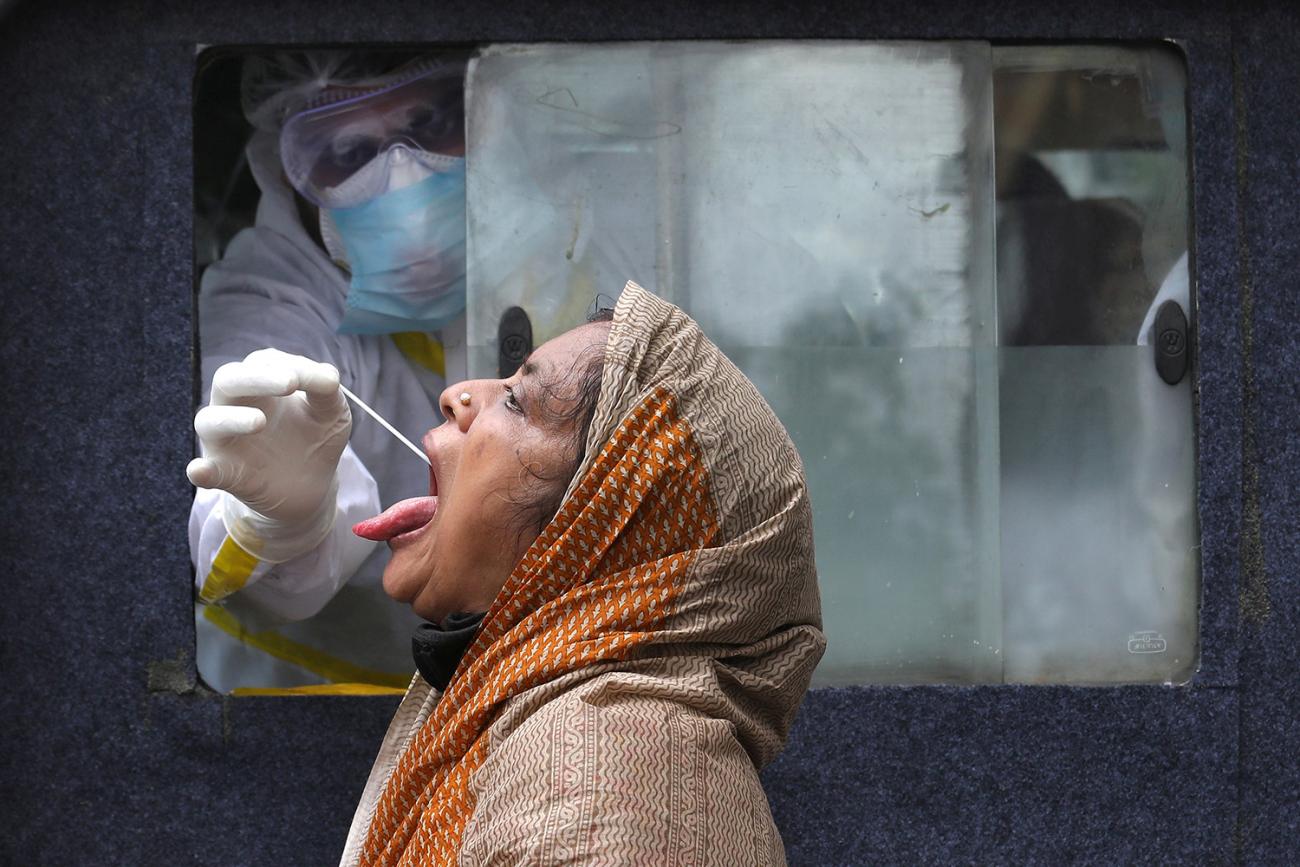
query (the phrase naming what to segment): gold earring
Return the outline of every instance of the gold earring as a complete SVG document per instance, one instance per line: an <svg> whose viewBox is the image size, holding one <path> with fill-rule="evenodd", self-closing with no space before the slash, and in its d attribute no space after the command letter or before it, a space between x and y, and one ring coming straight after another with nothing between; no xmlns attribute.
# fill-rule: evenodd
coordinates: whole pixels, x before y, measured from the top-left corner
<svg viewBox="0 0 1300 867"><path fill-rule="evenodd" d="M462 406L468 406L471 401L471 396L469 392L462 392L459 396L459 401Z"/></svg>

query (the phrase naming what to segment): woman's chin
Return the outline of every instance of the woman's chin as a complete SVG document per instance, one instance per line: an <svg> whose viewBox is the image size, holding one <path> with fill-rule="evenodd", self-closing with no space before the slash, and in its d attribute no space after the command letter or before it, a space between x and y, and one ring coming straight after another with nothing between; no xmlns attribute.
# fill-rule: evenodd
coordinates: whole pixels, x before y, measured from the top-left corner
<svg viewBox="0 0 1300 867"><path fill-rule="evenodd" d="M404 580L400 574L394 574L390 563L390 569L385 572L383 578L383 587L386 594L396 601L409 605L418 616L429 622L438 623L450 612L444 610L445 606L437 593L432 591L429 580Z"/></svg>
<svg viewBox="0 0 1300 867"><path fill-rule="evenodd" d="M402 571L396 562L390 561L382 576L382 588L389 597L398 602L412 605L420 586L402 575Z"/></svg>

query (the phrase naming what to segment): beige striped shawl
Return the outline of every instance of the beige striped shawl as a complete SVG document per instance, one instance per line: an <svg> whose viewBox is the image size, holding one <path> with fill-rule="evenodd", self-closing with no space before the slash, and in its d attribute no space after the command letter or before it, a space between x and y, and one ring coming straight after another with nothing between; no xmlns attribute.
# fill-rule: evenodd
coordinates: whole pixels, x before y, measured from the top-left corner
<svg viewBox="0 0 1300 867"><path fill-rule="evenodd" d="M766 864L783 862L783 852L756 771L779 751L824 645L813 557L811 514L801 464L784 429L752 385L680 310L629 282L616 308L587 455L558 514L508 578L441 700L417 676L391 727L354 819L343 864Z"/></svg>

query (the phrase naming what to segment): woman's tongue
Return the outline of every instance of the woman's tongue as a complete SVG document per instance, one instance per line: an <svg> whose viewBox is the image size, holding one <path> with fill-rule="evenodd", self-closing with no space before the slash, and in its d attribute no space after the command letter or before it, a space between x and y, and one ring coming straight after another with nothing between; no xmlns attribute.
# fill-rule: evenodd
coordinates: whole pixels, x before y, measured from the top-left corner
<svg viewBox="0 0 1300 867"><path fill-rule="evenodd" d="M354 534L369 540L385 542L399 535L419 528L431 521L437 510L438 498L434 496L421 496L400 501L377 516L357 523L353 528Z"/></svg>

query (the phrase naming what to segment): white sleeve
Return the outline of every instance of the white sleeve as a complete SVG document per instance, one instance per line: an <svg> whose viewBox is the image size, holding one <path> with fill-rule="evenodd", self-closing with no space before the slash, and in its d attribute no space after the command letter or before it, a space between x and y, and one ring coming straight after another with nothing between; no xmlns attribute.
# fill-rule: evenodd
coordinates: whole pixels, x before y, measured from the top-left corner
<svg viewBox="0 0 1300 867"><path fill-rule="evenodd" d="M343 373L362 361L355 348L340 339L332 326L339 290L329 283L337 277L317 266L328 263L308 255L281 234L260 226L243 231L232 243L225 258L207 269L200 294L200 343L202 351L203 403L207 403L212 374L223 363L242 359L248 352L268 346L333 364ZM221 491L197 489L190 516L189 536L198 600L211 604L239 591L241 605L248 604L275 620L299 620L314 615L349 580L376 545L351 533L352 525L381 511L376 479L348 445L339 463L338 512L333 530L320 546L292 560L271 566L246 553L225 533Z"/></svg>
<svg viewBox="0 0 1300 867"><path fill-rule="evenodd" d="M196 592L201 603L215 603L238 591L243 605L250 605L273 620L296 621L315 615L353 575L377 544L357 537L350 529L354 524L380 512L379 494L373 478L349 446L340 458L338 508L334 528L321 544L297 558L274 565L262 562L238 546L226 533L222 512L222 499L220 491L198 489L192 508L189 525L190 546L195 569Z"/></svg>

